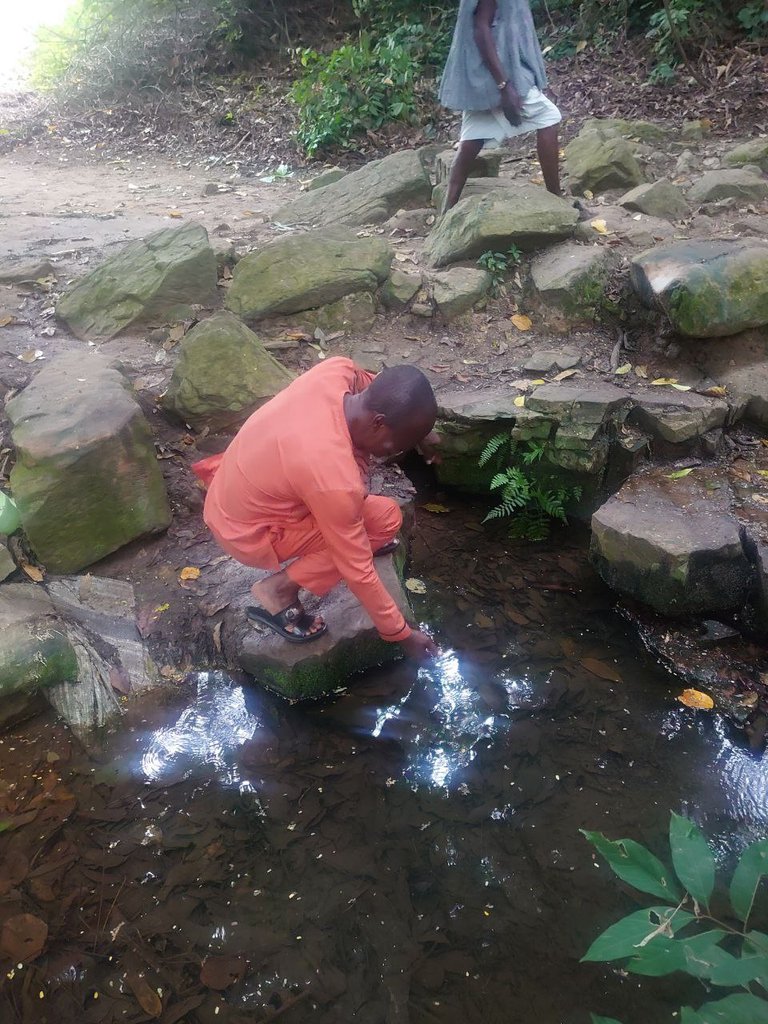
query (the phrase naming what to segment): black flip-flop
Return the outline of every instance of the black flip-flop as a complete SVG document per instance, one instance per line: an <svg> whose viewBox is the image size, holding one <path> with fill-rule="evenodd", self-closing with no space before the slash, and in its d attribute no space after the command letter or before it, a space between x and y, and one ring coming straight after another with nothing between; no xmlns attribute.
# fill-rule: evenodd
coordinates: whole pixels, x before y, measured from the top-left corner
<svg viewBox="0 0 768 1024"><path fill-rule="evenodd" d="M319 638L327 632L327 625L323 624L321 628L313 632L309 632L315 621L314 617L308 614L301 604L297 602L278 613L273 614L258 606L249 606L246 610L247 617L252 621L269 628L289 642L298 644L311 642ZM292 631L285 627L292 626Z"/></svg>
<svg viewBox="0 0 768 1024"><path fill-rule="evenodd" d="M373 552L373 557L380 557L394 553L399 547L399 540L396 538L379 548Z"/></svg>

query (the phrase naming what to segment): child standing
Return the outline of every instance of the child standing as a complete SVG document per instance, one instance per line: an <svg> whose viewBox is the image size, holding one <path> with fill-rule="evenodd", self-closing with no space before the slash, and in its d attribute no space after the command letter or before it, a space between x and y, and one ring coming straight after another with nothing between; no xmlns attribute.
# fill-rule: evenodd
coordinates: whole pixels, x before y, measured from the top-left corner
<svg viewBox="0 0 768 1024"><path fill-rule="evenodd" d="M536 130L538 156L547 191L560 196L558 123L562 120L560 111L542 92L547 83L545 67L528 0L461 0L453 41L441 82L439 97L444 106L462 113L460 144L451 169L444 211L458 203L473 162L488 141L500 143L509 138Z"/></svg>

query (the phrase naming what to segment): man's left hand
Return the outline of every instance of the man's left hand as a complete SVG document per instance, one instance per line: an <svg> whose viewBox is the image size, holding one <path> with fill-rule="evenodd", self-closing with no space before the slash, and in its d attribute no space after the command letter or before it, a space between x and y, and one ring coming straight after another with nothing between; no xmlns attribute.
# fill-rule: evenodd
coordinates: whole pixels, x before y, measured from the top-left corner
<svg viewBox="0 0 768 1024"><path fill-rule="evenodd" d="M442 442L442 436L433 430L421 442L417 449L428 465L440 465L442 458L437 448Z"/></svg>

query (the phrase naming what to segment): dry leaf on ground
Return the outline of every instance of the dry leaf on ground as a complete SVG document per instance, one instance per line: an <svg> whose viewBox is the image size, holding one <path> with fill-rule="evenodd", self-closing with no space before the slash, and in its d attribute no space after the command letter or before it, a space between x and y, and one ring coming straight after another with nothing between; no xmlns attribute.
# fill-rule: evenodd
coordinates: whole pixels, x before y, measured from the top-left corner
<svg viewBox="0 0 768 1024"><path fill-rule="evenodd" d="M241 957L235 956L210 956L204 961L201 968L200 977L201 983L210 989L217 991L223 991L241 979L245 972L245 963Z"/></svg>
<svg viewBox="0 0 768 1024"><path fill-rule="evenodd" d="M714 701L710 696L698 690L689 688L685 690L676 699L687 707L698 709L711 710L714 706Z"/></svg>
<svg viewBox="0 0 768 1024"><path fill-rule="evenodd" d="M32 914L19 914L7 919L4 924L0 936L0 951L15 962L20 963L31 961L38 957L43 950L48 934L48 928L45 922Z"/></svg>
<svg viewBox="0 0 768 1024"><path fill-rule="evenodd" d="M159 1018L163 1011L162 1001L158 994L142 976L130 971L126 976L126 981L133 994L144 1013L153 1018Z"/></svg>
<svg viewBox="0 0 768 1024"><path fill-rule="evenodd" d="M598 218L590 222L591 226L598 234L605 235L609 233L606 221L602 218Z"/></svg>
<svg viewBox="0 0 768 1024"><path fill-rule="evenodd" d="M422 580L415 578L410 578L405 581L406 588L411 592L417 594L422 595L427 593L427 588Z"/></svg>
<svg viewBox="0 0 768 1024"><path fill-rule="evenodd" d="M45 572L39 567L26 563L22 563L20 567L29 578L38 583L42 582L44 580Z"/></svg>
<svg viewBox="0 0 768 1024"><path fill-rule="evenodd" d="M613 666L594 658L587 657L580 659L580 664L591 673L604 680L620 683L622 679L619 673Z"/></svg>
<svg viewBox="0 0 768 1024"><path fill-rule="evenodd" d="M420 506L425 510L432 513L439 514L449 513L451 509L444 505L437 503L428 503Z"/></svg>
<svg viewBox="0 0 768 1024"><path fill-rule="evenodd" d="M188 566L182 569L179 575L179 579L185 581L192 580L196 580L201 576L201 571L198 567Z"/></svg>
<svg viewBox="0 0 768 1024"><path fill-rule="evenodd" d="M522 409L525 405L525 396L520 395L515 398L513 402L514 406Z"/></svg>
<svg viewBox="0 0 768 1024"><path fill-rule="evenodd" d="M532 325L532 320L527 316L523 314L515 314L510 318L513 325L520 331L527 331L531 329Z"/></svg>

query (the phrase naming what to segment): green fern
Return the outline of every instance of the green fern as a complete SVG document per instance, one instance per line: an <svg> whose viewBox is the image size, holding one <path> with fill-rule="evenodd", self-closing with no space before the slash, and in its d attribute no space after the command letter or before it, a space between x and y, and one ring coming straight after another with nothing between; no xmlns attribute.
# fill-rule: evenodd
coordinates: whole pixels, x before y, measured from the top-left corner
<svg viewBox="0 0 768 1024"><path fill-rule="evenodd" d="M511 438L509 432L502 432L489 440L480 456L478 463L480 467L484 466L507 445L512 446Z"/></svg>

